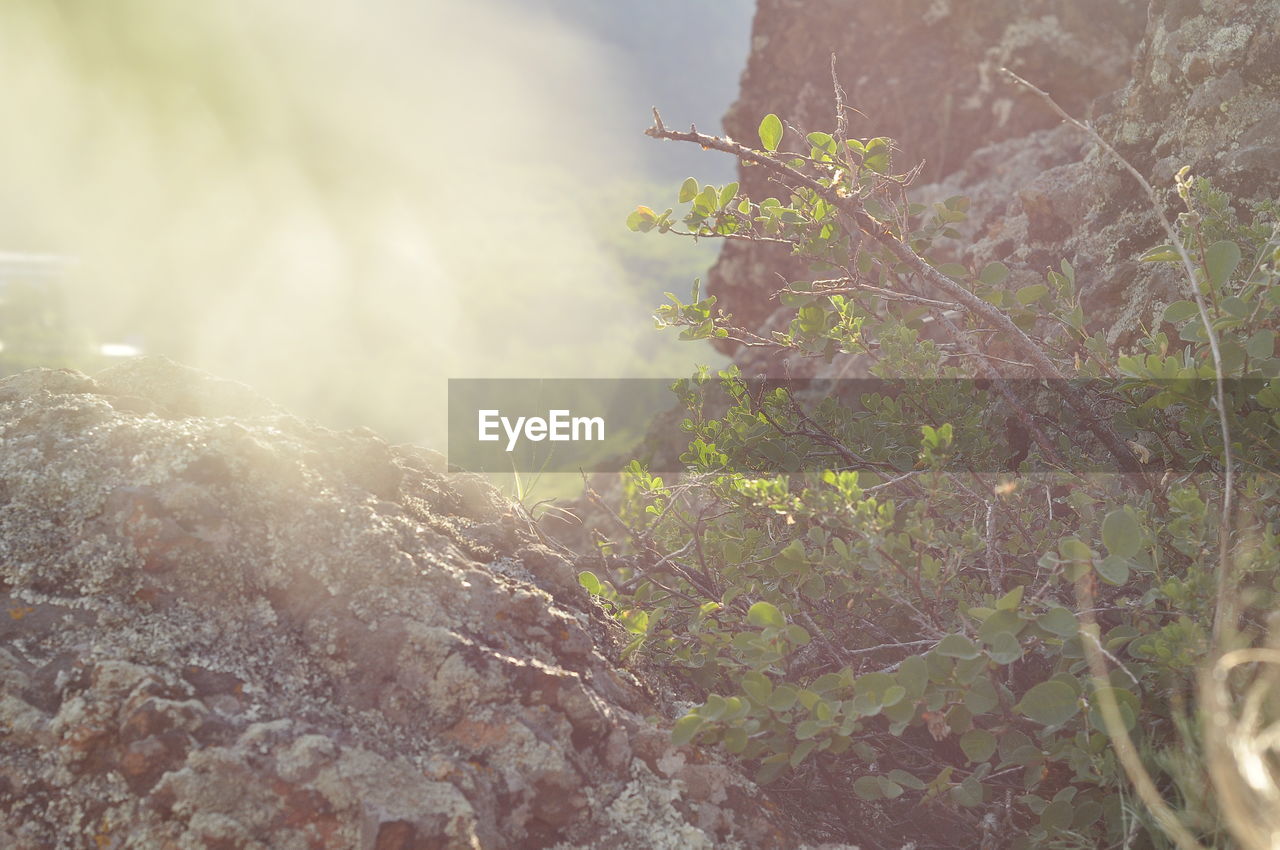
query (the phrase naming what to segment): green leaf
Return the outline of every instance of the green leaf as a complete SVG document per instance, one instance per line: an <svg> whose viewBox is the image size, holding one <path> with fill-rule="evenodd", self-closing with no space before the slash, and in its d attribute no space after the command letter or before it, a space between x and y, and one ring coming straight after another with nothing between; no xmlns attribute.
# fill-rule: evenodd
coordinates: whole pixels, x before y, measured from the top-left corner
<svg viewBox="0 0 1280 850"><path fill-rule="evenodd" d="M694 210L700 212L711 214L717 207L718 199L718 195L713 186L707 185L701 189L693 199Z"/></svg>
<svg viewBox="0 0 1280 850"><path fill-rule="evenodd" d="M707 698L704 704L695 710L698 714L707 720L719 720L723 715L728 705L726 700L722 697L716 694L710 694Z"/></svg>
<svg viewBox="0 0 1280 850"><path fill-rule="evenodd" d="M1078 632L1078 624L1077 619L1073 612L1063 606L1056 606L1037 618L1037 624L1042 628L1051 633L1064 639L1074 637Z"/></svg>
<svg viewBox="0 0 1280 850"><path fill-rule="evenodd" d="M1087 562L1092 560L1092 552L1087 544L1075 537L1068 537L1059 541L1059 551L1063 558L1069 560Z"/></svg>
<svg viewBox="0 0 1280 850"><path fill-rule="evenodd" d="M807 740L797 746L790 756L789 761L790 766L794 768L799 766L817 746L818 742L814 740Z"/></svg>
<svg viewBox="0 0 1280 850"><path fill-rule="evenodd" d="M690 742L706 722L706 718L696 714L688 714L677 720L673 726L671 739L674 746L682 746Z"/></svg>
<svg viewBox="0 0 1280 850"><path fill-rule="evenodd" d="M600 595L602 586L598 578L590 571L581 571L578 576L578 583L590 593L594 595Z"/></svg>
<svg viewBox="0 0 1280 850"><path fill-rule="evenodd" d="M958 634L949 634L943 638L935 648L935 652L946 657L961 659L970 659L977 658L980 654L980 650L968 637Z"/></svg>
<svg viewBox="0 0 1280 850"><path fill-rule="evenodd" d="M874 776L865 775L855 780L852 787L855 794L864 800L871 801L882 799L883 795L879 778Z"/></svg>
<svg viewBox="0 0 1280 850"><path fill-rule="evenodd" d="M902 769L893 769L888 773L888 778L898 784L913 790L925 790L927 786L922 780Z"/></svg>
<svg viewBox="0 0 1280 850"><path fill-rule="evenodd" d="M993 755L996 749L996 738L991 732L981 729L972 729L960 737L959 744L961 749L969 760L974 763L985 762Z"/></svg>
<svg viewBox="0 0 1280 850"><path fill-rule="evenodd" d="M743 675L741 685L745 693L755 702L762 705L767 705L774 689L771 680L759 672L751 671Z"/></svg>
<svg viewBox="0 0 1280 850"><path fill-rule="evenodd" d="M947 277L963 279L968 277L969 271L965 266L959 263L951 262L936 265L936 270Z"/></svg>
<svg viewBox="0 0 1280 850"><path fill-rule="evenodd" d="M910 656L903 661L897 672L897 681L905 690L908 697L913 700L917 699L923 694L928 682L928 668L927 663L921 656Z"/></svg>
<svg viewBox="0 0 1280 850"><path fill-rule="evenodd" d="M784 627L786 623L785 619L777 607L766 601L761 601L753 604L748 610L747 619L748 623L757 627Z"/></svg>
<svg viewBox="0 0 1280 850"><path fill-rule="evenodd" d="M964 696L964 704L974 716L984 714L995 708L998 704L998 696L994 686L988 678L982 678L974 682Z"/></svg>
<svg viewBox="0 0 1280 850"><path fill-rule="evenodd" d="M1010 664L1020 659L1023 654L1020 642L1016 636L1008 632L1001 632L994 635L989 642L989 654L992 660L999 664L1004 665Z"/></svg>
<svg viewBox="0 0 1280 850"><path fill-rule="evenodd" d="M1161 245L1148 250L1140 259L1141 262L1178 262L1180 259L1179 255L1172 245Z"/></svg>
<svg viewBox="0 0 1280 850"><path fill-rule="evenodd" d="M796 727L795 734L796 740L803 741L813 738L823 729L823 725L815 720L804 720Z"/></svg>
<svg viewBox="0 0 1280 850"><path fill-rule="evenodd" d="M881 704L888 691L897 684L890 674L877 671L862 675L855 681L854 688L855 694L867 696L873 700L878 708Z"/></svg>
<svg viewBox="0 0 1280 850"><path fill-rule="evenodd" d="M751 710L751 706L749 702L738 697L734 696L725 699L725 709L721 719L728 721L733 721L741 718L748 714Z"/></svg>
<svg viewBox="0 0 1280 850"><path fill-rule="evenodd" d="M700 188L697 180L693 177L688 177L682 184L679 192L678 199L680 203L686 203L692 200L698 193Z"/></svg>
<svg viewBox="0 0 1280 850"><path fill-rule="evenodd" d="M1033 720L1046 726L1056 726L1066 722L1079 711L1077 695L1068 685L1058 681L1046 681L1038 684L1029 689L1020 702L1015 706L1016 710Z"/></svg>
<svg viewBox="0 0 1280 850"><path fill-rule="evenodd" d="M1009 268L1002 262L997 261L986 264L978 276L980 281L989 286L998 286L1009 276L1010 272Z"/></svg>
<svg viewBox="0 0 1280 850"><path fill-rule="evenodd" d="M882 706L886 708L894 706L901 702L904 698L906 694L906 690L900 685L892 685L885 690L881 699Z"/></svg>
<svg viewBox="0 0 1280 850"><path fill-rule="evenodd" d="M759 136L764 149L770 151L777 151L783 135L783 125L777 114L769 113L762 120L759 126Z"/></svg>
<svg viewBox="0 0 1280 850"><path fill-rule="evenodd" d="M1229 315L1238 319L1247 319L1252 313L1253 309L1253 305L1236 296L1227 296L1220 301L1220 307Z"/></svg>
<svg viewBox="0 0 1280 850"><path fill-rule="evenodd" d="M1023 598L1024 590L1024 585L1019 585L997 600L995 607L999 610L1013 610L1017 608Z"/></svg>
<svg viewBox="0 0 1280 850"><path fill-rule="evenodd" d="M790 643L796 646L801 646L806 645L811 641L811 637L807 630L798 625L793 624L785 627L783 633L783 637Z"/></svg>
<svg viewBox="0 0 1280 850"><path fill-rule="evenodd" d="M719 197L719 202L721 207L727 207L731 201L735 198L739 189L739 183L735 182L731 182L722 188Z"/></svg>
<svg viewBox="0 0 1280 850"><path fill-rule="evenodd" d="M1209 278L1216 286L1221 287L1230 277L1241 260L1241 252L1236 242L1224 241L1216 242L1208 247L1205 252L1205 264Z"/></svg>
<svg viewBox="0 0 1280 850"><path fill-rule="evenodd" d="M1103 521L1102 530L1102 540L1110 554L1120 558L1131 558L1140 550L1142 543L1142 530L1134 516L1127 510L1121 508L1109 512Z"/></svg>
<svg viewBox="0 0 1280 850"><path fill-rule="evenodd" d="M988 667L988 659L980 655L977 659L957 660L954 667L954 675L958 683L969 685L984 675ZM1007 634L1001 637L1013 637Z"/></svg>
<svg viewBox="0 0 1280 850"><path fill-rule="evenodd" d="M1126 583L1129 578L1131 560L1114 555L1108 557L1095 562L1094 567L1099 576L1103 578L1107 583L1118 586Z"/></svg>
<svg viewBox="0 0 1280 850"><path fill-rule="evenodd" d="M881 174L886 174L890 166L890 140L885 138L870 139L866 144L863 165L868 170Z"/></svg>
<svg viewBox="0 0 1280 850"><path fill-rule="evenodd" d="M657 214L650 208L643 206L639 206L627 217L626 224L631 231L647 232L654 227Z"/></svg>
<svg viewBox="0 0 1280 850"><path fill-rule="evenodd" d="M1062 830L1070 827L1073 819L1074 809L1071 803L1065 800L1059 800L1048 805L1040 815L1040 825L1046 829L1053 830Z"/></svg>
<svg viewBox="0 0 1280 850"><path fill-rule="evenodd" d="M887 799L894 799L900 796L904 793L904 789L897 783L885 777L879 777L878 781L882 795Z"/></svg>
<svg viewBox="0 0 1280 850"><path fill-rule="evenodd" d="M776 753L764 758L755 775L756 784L767 785L777 778L788 765L790 757L788 753Z"/></svg>
<svg viewBox="0 0 1280 850"><path fill-rule="evenodd" d="M1023 305L1029 305L1039 300L1049 293L1049 288L1043 284L1033 284L1021 288L1017 291L1016 296L1017 301Z"/></svg>
<svg viewBox="0 0 1280 850"><path fill-rule="evenodd" d="M1096 801L1090 800L1081 803L1077 806L1072 820L1071 829L1078 831L1086 830L1101 818L1103 814L1103 806Z"/></svg>
<svg viewBox="0 0 1280 850"><path fill-rule="evenodd" d="M975 807L981 805L983 798L982 784L970 776L959 784L953 787L950 792L953 799L959 804L966 807Z"/></svg>
<svg viewBox="0 0 1280 850"><path fill-rule="evenodd" d="M832 691L838 688L843 688L847 681L852 681L839 673L828 673L819 677L809 685L809 689L820 695L826 696Z"/></svg>
<svg viewBox="0 0 1280 850"><path fill-rule="evenodd" d="M1025 623L1016 611L1004 610L998 610L985 619L979 628L978 637L983 641L989 644L1000 634L1005 633L1016 636L1025 627Z"/></svg>
<svg viewBox="0 0 1280 850"><path fill-rule="evenodd" d="M1274 355L1275 349L1276 334L1274 330L1264 329L1256 332L1250 337L1245 347L1249 356L1254 359L1268 358Z"/></svg>
<svg viewBox="0 0 1280 850"><path fill-rule="evenodd" d="M773 692L768 701L768 707L774 711L779 712L789 711L794 706L798 697L798 690L790 685L780 685Z"/></svg>
<svg viewBox="0 0 1280 850"><path fill-rule="evenodd" d="M1172 303L1165 309L1163 319L1166 322L1172 324L1178 324L1198 314L1198 307L1193 301L1181 300Z"/></svg>

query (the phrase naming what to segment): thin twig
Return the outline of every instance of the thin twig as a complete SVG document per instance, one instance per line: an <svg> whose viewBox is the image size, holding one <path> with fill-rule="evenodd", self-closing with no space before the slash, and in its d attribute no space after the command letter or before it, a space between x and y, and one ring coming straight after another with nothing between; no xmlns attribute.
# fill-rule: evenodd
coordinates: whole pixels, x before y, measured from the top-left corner
<svg viewBox="0 0 1280 850"><path fill-rule="evenodd" d="M1001 582L1002 576L998 566L1001 562L996 543L996 537L997 525L995 520L997 507L997 500L991 499L986 501L986 529L985 539L988 580L993 594L999 594L1003 588Z"/></svg>
<svg viewBox="0 0 1280 850"><path fill-rule="evenodd" d="M865 292L877 295L887 299L927 304L943 309L952 310L960 310L960 305L956 303L931 299L911 293L905 293L861 282L850 277L842 278L814 280L809 283L813 286L822 288L808 291L792 289L790 284L783 291L803 295L823 295Z"/></svg>
<svg viewBox="0 0 1280 850"><path fill-rule="evenodd" d="M1219 525L1219 567L1217 581L1217 597L1212 631L1216 644L1221 645L1228 618L1235 626L1234 605L1231 579L1230 542L1231 517L1233 512L1234 462L1225 395L1225 381L1218 336L1199 288L1191 259L1175 228L1169 220L1162 202L1149 181L1091 126L1073 117L1059 106L1049 94L1006 68L1001 68L1002 73L1037 96L1065 121L1084 132L1121 165L1143 189L1164 230L1180 259L1209 344L1215 371L1215 399L1218 410L1218 423L1223 443L1223 457L1225 478L1222 508Z"/></svg>
<svg viewBox="0 0 1280 850"><path fill-rule="evenodd" d="M1127 667L1121 660L1103 646L1097 635L1090 631L1086 633L1095 645L1097 650L1103 654L1108 659L1119 669L1124 672L1136 687L1140 688L1140 681ZM1099 609L1089 609L1090 613Z"/></svg>
<svg viewBox="0 0 1280 850"><path fill-rule="evenodd" d="M670 234L695 239L722 239L732 241L745 241L759 243L770 243L790 246L794 244L789 240L773 237L764 236L752 233L697 233L689 231L681 231L674 228L666 232Z"/></svg>

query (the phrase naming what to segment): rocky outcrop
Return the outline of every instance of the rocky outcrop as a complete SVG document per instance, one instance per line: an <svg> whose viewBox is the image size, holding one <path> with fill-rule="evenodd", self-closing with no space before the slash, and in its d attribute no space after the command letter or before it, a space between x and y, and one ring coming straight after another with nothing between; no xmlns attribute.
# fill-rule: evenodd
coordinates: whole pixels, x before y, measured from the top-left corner
<svg viewBox="0 0 1280 850"><path fill-rule="evenodd" d="M912 0L897 5L760 0L754 26L753 48L740 97L725 120L730 136L753 140L760 116L774 111L806 130L830 128L834 121L829 58L832 51L850 104L866 116L853 116L850 133L898 138L900 171L925 162L914 197L928 201L962 193L973 198L964 241L953 246L959 260L977 266L999 259L1014 270L1010 288L1041 280L1046 268L1066 259L1074 265L1094 329L1106 330L1114 343L1155 318L1183 284L1164 267L1137 264L1142 251L1164 240L1151 210L1130 178L1078 131L1065 126L1038 100L1004 81L995 71L1004 65L1048 90L1069 113L1093 120L1106 138L1162 189L1172 189L1172 176L1183 164L1244 200L1280 196L1280 29L1280 1L1211 0L978 2L974 0ZM743 325L758 328L778 306L767 297L777 286L777 272L794 279L806 273L777 250L727 244L710 278L710 289ZM746 169L742 184L760 198L780 190L762 184L759 170Z"/></svg>
<svg viewBox="0 0 1280 850"><path fill-rule="evenodd" d="M706 754L669 745L669 713L653 690L618 662L616 625L577 587L574 565L541 542L512 507L476 477L444 474L439 454L387 445L370 432L335 433L303 423L242 387L157 359L144 359L89 377L65 371L31 371L0 383L0 847L17 848L660 848L795 847L774 807L742 775Z"/></svg>

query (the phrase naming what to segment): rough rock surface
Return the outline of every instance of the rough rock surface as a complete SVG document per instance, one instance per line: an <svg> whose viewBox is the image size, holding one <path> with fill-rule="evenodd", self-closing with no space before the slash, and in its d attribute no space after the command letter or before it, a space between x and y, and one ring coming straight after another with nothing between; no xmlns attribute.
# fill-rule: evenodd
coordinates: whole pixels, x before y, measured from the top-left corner
<svg viewBox="0 0 1280 850"><path fill-rule="evenodd" d="M1207 0L979 2L975 0L910 0L899 4L799 3L794 0L760 0L754 26L753 47L739 99L726 118L726 129L735 138L754 139L760 116L774 111L804 130L829 129L834 120L829 63L833 51L849 103L867 116L853 118L851 134L894 136L903 148L896 161L902 171L923 159L925 166L915 198L928 201L962 193L973 198L965 244L954 246L960 260L977 265L1001 259L1014 271L1008 287L1041 280L1046 267L1067 259L1076 268L1088 316L1116 342L1176 299L1180 282L1163 266L1138 265L1136 257L1164 239L1136 184L1078 131L1065 126L1038 100L1001 79L995 71L1004 64L1049 91L1069 113L1093 120L1103 135L1157 185L1171 191L1173 175L1183 164L1241 198L1257 200L1280 193L1280 1ZM777 250L728 243L710 277L710 289L746 327L758 327L776 308L777 272L794 279L805 273ZM754 168L742 172L743 187L761 197L777 193Z"/></svg>
<svg viewBox="0 0 1280 850"><path fill-rule="evenodd" d="M0 381L0 827L4 848L617 848L794 847L773 806L735 770L690 749L673 748L655 691L617 663L615 627L577 586L573 565L539 543L493 489L471 477L441 474L439 454L388 446L369 432L336 433L304 424L247 390L155 357L89 377L65 371L31 371Z"/></svg>

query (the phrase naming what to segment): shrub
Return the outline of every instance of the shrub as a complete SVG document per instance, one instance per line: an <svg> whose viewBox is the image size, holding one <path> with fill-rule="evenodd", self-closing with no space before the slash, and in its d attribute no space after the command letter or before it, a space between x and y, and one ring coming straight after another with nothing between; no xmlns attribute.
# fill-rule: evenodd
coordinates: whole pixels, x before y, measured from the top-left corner
<svg viewBox="0 0 1280 850"><path fill-rule="evenodd" d="M611 577L583 573L582 583L611 604L634 635L631 646L684 677L698 693L698 703L674 724L674 742L716 745L753 765L757 780L803 797L815 823L867 844L866 824L879 824L883 839L919 836L922 803L942 846L977 846L986 836L1024 847L1161 846L1165 840L1134 800L1116 755L1130 736L1187 827L1210 843L1224 843L1207 797L1188 706L1195 673L1214 647L1256 642L1279 591L1276 465L1280 411L1276 338L1280 249L1274 204L1238 211L1205 181L1179 176L1186 211L1177 223L1219 351L1216 358L1196 300L1177 301L1131 351L1113 351L1082 313L1074 269L1064 261L1039 283L1009 291L1001 262L976 269L934 258L939 237L957 237L969 203L960 197L926 207L906 200L907 175L893 173L891 139L847 139L843 130L809 133L801 153L782 152L783 125L775 115L761 121L759 147L664 128L656 113L652 134L724 150L777 176L787 198L749 199L737 184L704 187L691 177L678 191L684 213L639 207L627 221L633 230L785 242L811 263L814 279L789 282L777 296L795 315L784 331L743 329L699 292L658 309L658 320L688 338L727 337L825 359L859 356L882 384L845 398L801 384L768 384L730 369L713 376L704 371L674 387L688 408L686 474L669 483L632 463L622 513L642 566ZM1221 374L1238 509L1221 525L1226 458L1215 397ZM1173 244L1148 250L1145 262L1181 264ZM1100 714L1104 701L1115 706L1125 735Z"/></svg>

